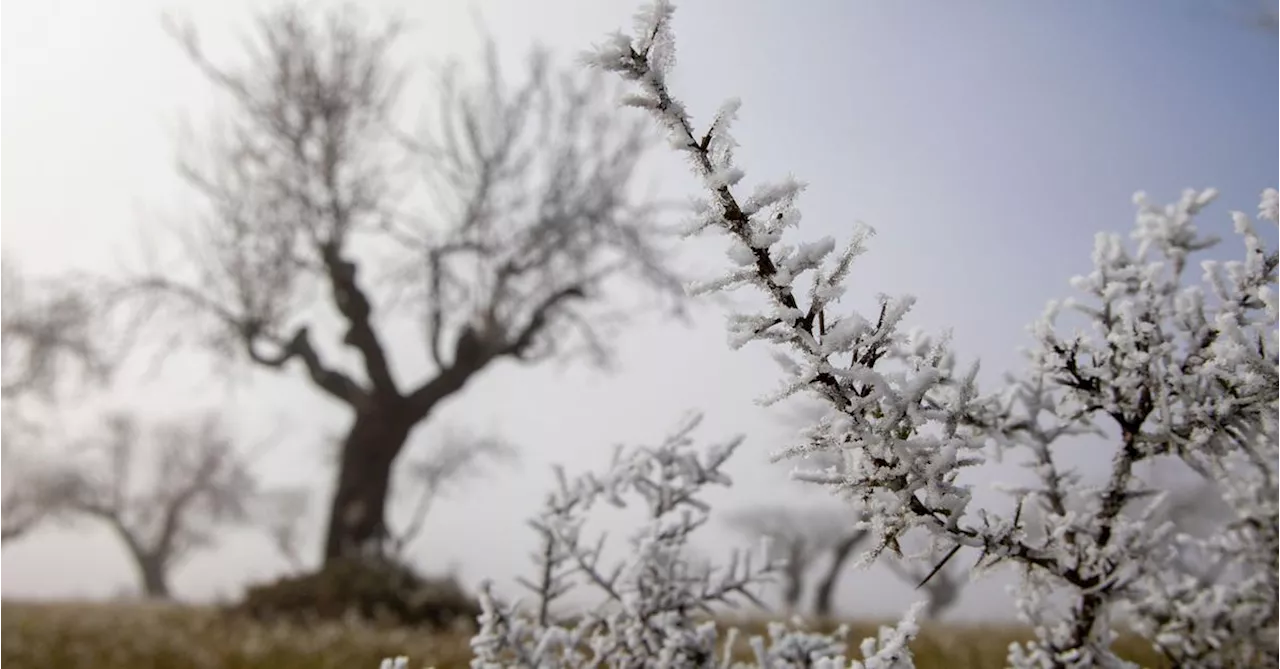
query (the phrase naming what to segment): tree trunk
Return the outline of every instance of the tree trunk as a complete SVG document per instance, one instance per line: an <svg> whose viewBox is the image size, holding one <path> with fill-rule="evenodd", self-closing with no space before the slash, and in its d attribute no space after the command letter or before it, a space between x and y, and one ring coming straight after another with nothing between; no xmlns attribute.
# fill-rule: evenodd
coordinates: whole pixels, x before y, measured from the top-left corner
<svg viewBox="0 0 1280 669"><path fill-rule="evenodd" d="M363 557L382 553L387 536L385 516L394 461L402 450L415 423L389 411L376 409L358 414L342 446L337 485L332 502L324 554L325 564L342 557Z"/></svg>
<svg viewBox="0 0 1280 669"><path fill-rule="evenodd" d="M171 596L167 581L168 561L169 555L166 547L146 547L120 519L120 515L111 515L106 519L124 543L138 571L142 584L142 594L148 599L170 600Z"/></svg>
<svg viewBox="0 0 1280 669"><path fill-rule="evenodd" d="M803 543L798 541L791 544L789 550L788 561L783 573L784 581L783 604L788 615L793 615L799 612L800 603L803 596L804 577L807 564L805 547Z"/></svg>
<svg viewBox="0 0 1280 669"><path fill-rule="evenodd" d="M137 564L142 579L143 593L147 599L168 600L172 598L167 581L167 570L161 560L147 557L138 557Z"/></svg>
<svg viewBox="0 0 1280 669"><path fill-rule="evenodd" d="M854 549L867 535L866 530L858 530L847 535L832 549L832 559L824 576L815 589L815 597L814 610L815 616L820 619L830 619L833 614L833 600L840 576L843 572L844 566Z"/></svg>

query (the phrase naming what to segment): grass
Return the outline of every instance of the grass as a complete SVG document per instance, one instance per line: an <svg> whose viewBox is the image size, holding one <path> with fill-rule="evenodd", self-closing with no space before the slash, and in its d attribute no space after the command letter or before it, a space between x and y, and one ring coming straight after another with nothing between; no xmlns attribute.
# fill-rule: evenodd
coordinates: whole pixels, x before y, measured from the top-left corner
<svg viewBox="0 0 1280 669"><path fill-rule="evenodd" d="M409 655L412 667L460 668L469 666L469 632L435 633L349 622L306 625L265 624L219 612L214 608L176 605L105 603L5 603L0 608L0 663L9 669L91 668L96 669L376 669L384 656ZM926 625L913 646L918 668L960 669L1002 667L1009 643L1031 638L1027 630L1014 625ZM1150 667L1168 667L1138 639L1123 639L1119 647L1125 658ZM746 651L745 638L764 631L765 621L736 621L742 632L741 650ZM875 623L851 624L853 648L864 637L875 635Z"/></svg>

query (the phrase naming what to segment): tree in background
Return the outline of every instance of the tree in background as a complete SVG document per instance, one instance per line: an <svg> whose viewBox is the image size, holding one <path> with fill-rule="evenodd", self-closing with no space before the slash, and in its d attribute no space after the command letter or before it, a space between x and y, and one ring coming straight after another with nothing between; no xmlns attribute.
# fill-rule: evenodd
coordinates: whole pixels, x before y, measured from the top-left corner
<svg viewBox="0 0 1280 669"><path fill-rule="evenodd" d="M0 350L4 359L0 363L0 394L10 408L14 401L34 396L46 400L55 399L62 381L96 382L105 379L109 370L108 359L103 349L104 339L97 325L89 297L62 282L42 281L34 282L23 275L16 259L9 256L1 264L3 296L0 300Z"/></svg>
<svg viewBox="0 0 1280 669"><path fill-rule="evenodd" d="M247 522L249 506L257 491L257 482L242 455L238 452L217 417L211 414L194 421L170 421L143 427L131 416L121 413L108 418L102 436L88 443L85 456L66 463L59 480L72 482L62 488L64 497L57 503L72 513L104 523L124 544L139 573L146 597L166 599L171 596L169 577L175 567L195 552L213 546L217 533L227 525Z"/></svg>
<svg viewBox="0 0 1280 669"><path fill-rule="evenodd" d="M104 346L106 341L88 296L59 282L33 281L23 275L15 258L7 256L0 267L3 273L0 301L0 378L0 457L3 480L1 540L8 541L21 537L64 510L58 505L68 481L60 477L50 464L58 458L54 448L46 446L47 438L41 418L30 414L32 400L45 409L56 406L68 383L93 387L106 380L110 368Z"/></svg>
<svg viewBox="0 0 1280 669"><path fill-rule="evenodd" d="M820 618L830 618L833 612L833 594L850 553L868 533L855 527L858 518L846 508L817 507L811 508L793 507L780 505L759 505L733 510L725 519L730 527L753 538L769 539L770 559L783 565L777 574L781 581L783 606L788 615L805 613L806 582L810 573L825 558L827 562L822 578L813 588L813 615Z"/></svg>
<svg viewBox="0 0 1280 669"><path fill-rule="evenodd" d="M248 62L224 69L208 59L192 29L175 30L189 56L232 104L233 112L207 161L187 160L183 171L205 204L203 216L191 218L183 265L195 273L153 271L130 282L123 296L141 296L213 350L241 356L268 370L296 366L319 391L351 410L352 420L343 441L324 547L325 559L386 551L386 512L394 466L412 432L479 373L502 359L528 365L585 353L597 363L609 360L613 325L629 310L609 299L628 284L674 300L684 293L658 247L654 207L632 201L633 174L650 137L642 120L620 116L599 80L555 71L544 54L534 53L524 82L508 85L492 44L486 52L483 79L473 85L446 68L435 89L433 125L413 135L395 130L398 92L405 73L391 62L398 26L370 28L351 10L316 16L294 6L262 16ZM432 371L421 381L410 385L390 358L387 329L396 317L422 326ZM338 314L341 326L331 339L355 354L356 367L341 365L339 353L316 345L325 310Z"/></svg>
<svg viewBox="0 0 1280 669"><path fill-rule="evenodd" d="M869 532L858 524L866 519L861 514L845 505L811 512L819 515L820 521L814 524L797 517L793 510L779 512L791 517L789 521L792 527L803 528L808 534L817 529L824 534L821 544L828 557L820 578L813 586L813 615L820 619L831 619L836 615L835 596L842 576L849 566L849 560L857 549L869 536ZM820 403L810 401L792 404L790 413L782 421L794 429L798 429L821 417L824 411ZM842 472L848 464L843 459L833 454L817 453L810 457L810 467Z"/></svg>
<svg viewBox="0 0 1280 669"><path fill-rule="evenodd" d="M58 514L58 501L49 495L49 491L42 480L47 472L47 464L28 450L15 449L12 441L0 438L0 550L12 541L26 535Z"/></svg>
<svg viewBox="0 0 1280 669"><path fill-rule="evenodd" d="M849 559L860 544L871 537L870 531L859 525L860 518L848 508L822 506L806 507L779 505L759 505L731 511L725 521L733 528L753 538L767 538L769 542L769 559L779 565L774 576L781 581L784 609L789 614L806 614L820 620L830 620L839 617L833 602L840 578L850 566ZM922 620L936 619L956 603L965 583L946 568L935 571L915 566L911 560L883 559L884 563L894 575L925 596L926 602L919 615ZM820 577L810 585L811 575L820 566ZM805 608L806 591L811 592L811 607ZM944 556L935 552L931 562L938 563Z"/></svg>
<svg viewBox="0 0 1280 669"><path fill-rule="evenodd" d="M399 528L389 519L395 515L389 507L387 556L404 563L410 545L421 534L433 503L475 478L490 473L492 467L510 464L518 458L518 451L504 440L492 436L482 437L462 431L445 430L436 447L414 457L400 469L399 480L395 485L396 497L409 504L409 511ZM259 497L255 514L275 549L294 572L301 572L304 562L301 545L307 534L303 526L308 519L310 492L302 486L266 491ZM336 444L339 457L342 444L339 439ZM392 499L388 506L395 507L396 499Z"/></svg>

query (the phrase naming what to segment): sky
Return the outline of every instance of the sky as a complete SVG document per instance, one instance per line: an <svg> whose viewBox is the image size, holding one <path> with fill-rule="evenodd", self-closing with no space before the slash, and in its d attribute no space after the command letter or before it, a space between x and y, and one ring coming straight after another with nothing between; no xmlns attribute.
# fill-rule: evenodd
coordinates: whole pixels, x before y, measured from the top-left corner
<svg viewBox="0 0 1280 669"><path fill-rule="evenodd" d="M1087 271L1095 232L1128 232L1137 189L1168 202L1186 188L1217 187L1223 194L1201 226L1229 237L1229 210L1255 211L1262 189L1277 186L1277 40L1252 25L1249 0L1086 2L806 2L705 0L676 3L677 66L670 85L702 125L729 96L744 103L734 132L749 183L793 175L809 184L800 204L804 235L846 238L858 220L879 233L851 276L850 305L867 310L878 293L913 294L918 300L909 322L935 332L950 329L961 360L981 359L987 385L1018 366L1026 330L1049 299L1069 295L1068 278ZM31 273L112 272L132 261L140 244L190 215L192 201L173 169L185 119L198 126L219 103L161 27L163 14L193 20L211 57L234 59L237 41L263 2L49 0L6 5L0 30L2 249ZM541 499L552 462L578 469L605 465L615 443L654 443L690 408L706 412L699 434L708 441L748 435L731 469L736 486L712 497L722 507L816 498L766 459L791 429L754 400L775 388L777 369L762 349L728 350L721 306L698 300L688 324L645 314L617 340L619 366L610 374L578 367L494 365L414 435L411 449L425 451L447 426L495 432L523 449L519 464L476 481L436 506L410 556L425 570L452 570L469 585L493 577L501 590L525 569L534 538L522 521ZM160 371L133 374L102 397L85 397L60 408L56 440L83 437L103 408L129 408L149 417L171 417L212 408L223 413L244 442L271 445L259 461L263 477L273 485L316 484L311 552L317 553L328 479L319 455L350 417L309 387L295 368L275 375L241 368L229 379L200 355L174 355ZM533 42L550 46L564 62L614 29L631 26L632 0L379 2L360 5L375 16L399 12L412 22L398 55L417 65L478 53L477 14L513 68ZM47 528L3 548L4 597L106 597L132 586L133 573L119 544L98 527ZM286 567L260 534L241 530L174 573L174 591L191 599L234 597L244 584L274 577ZM910 587L875 570L846 575L839 605L849 615L893 615L912 601ZM647 165L646 177L666 199L693 195L698 184L678 159L663 155ZM956 610L959 617L1008 616L1000 578L971 585ZM412 328L397 328L390 346L408 371L425 371L423 350ZM691 242L677 261L708 276L727 261L716 246ZM700 550L716 555L741 538L716 526ZM1087 470L1098 468L1103 451L1085 447L1067 456ZM984 482L1010 472L983 470Z"/></svg>

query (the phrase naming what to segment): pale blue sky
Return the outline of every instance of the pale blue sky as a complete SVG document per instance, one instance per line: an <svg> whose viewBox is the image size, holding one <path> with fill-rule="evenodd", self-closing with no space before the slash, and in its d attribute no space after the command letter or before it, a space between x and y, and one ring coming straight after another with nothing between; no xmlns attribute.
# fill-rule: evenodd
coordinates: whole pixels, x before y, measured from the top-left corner
<svg viewBox="0 0 1280 669"><path fill-rule="evenodd" d="M951 326L961 357L982 357L987 380L1016 364L1015 348L1028 342L1023 329L1049 298L1065 295L1069 276L1087 270L1095 231L1127 231L1132 219L1131 193L1139 188L1164 202L1186 187L1216 186L1224 193L1203 224L1227 234L1230 208L1254 212L1260 191L1277 183L1277 38L1248 24L1249 0L1085 2L748 2L708 0L679 3L676 21L679 63L672 85L702 123L727 96L744 100L736 135L749 181L793 174L811 185L801 202L804 234L846 236L854 220L865 221L880 232L854 273L853 303L864 308L876 292L913 293L920 299L911 322L935 330ZM183 113L204 114L211 97L159 26L166 9L198 20L212 54L225 54L259 2L56 0L5 5L3 32L3 245L33 270L108 269L158 217L183 213L184 196L172 172L177 123ZM437 509L418 551L429 569L455 563L470 584L487 575L508 583L531 544L521 518L540 498L550 461L581 467L606 461L611 443L656 440L687 406L707 411L703 435L714 440L741 430L752 435L733 469L742 485L720 499L730 504L796 494L781 472L761 464L784 431L751 401L773 388L774 369L762 350L727 351L720 312L705 306L691 328L649 319L621 340L621 369L612 377L582 370L494 368L441 414L460 425L494 425L526 448L522 468L478 484ZM234 389L200 376L179 380L168 374L115 393L104 403L162 414L222 401L247 440L286 430L265 468L273 481L292 482L312 471L319 440L343 427L347 417L293 375L254 375ZM107 595L133 576L121 550L103 534L46 531L4 549L5 596ZM567 56L629 23L632 0L496 0L475 3L512 63L535 38ZM235 591L246 579L264 579L282 567L263 541L244 535L177 572L176 590L194 598ZM417 22L404 54L473 54L475 38L466 2L365 2L369 10L400 8ZM909 588L894 581L850 574L842 607L847 612L894 613L909 601ZM677 159L655 160L650 173L669 197L688 195L696 184ZM974 616L1006 610L989 585L974 587L964 605ZM724 261L711 245L694 245L685 259L706 272ZM407 328L395 348L417 370L425 356ZM65 410L72 426L90 413L79 405Z"/></svg>

